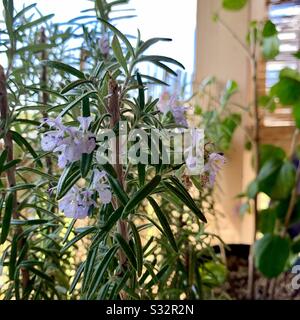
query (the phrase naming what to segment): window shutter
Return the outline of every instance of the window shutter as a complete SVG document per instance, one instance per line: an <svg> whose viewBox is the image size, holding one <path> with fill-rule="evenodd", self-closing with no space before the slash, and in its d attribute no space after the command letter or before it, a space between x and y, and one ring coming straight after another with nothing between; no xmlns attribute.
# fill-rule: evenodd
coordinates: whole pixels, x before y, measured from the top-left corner
<svg viewBox="0 0 300 320"><path fill-rule="evenodd" d="M280 47L280 52L274 61L261 61L258 66L259 92L261 94L267 93L272 86L278 81L279 73L284 67L289 67L300 71L300 65L299 60L292 55L300 49L300 0L266 0L268 16L276 26L279 33ZM281 108L277 108L275 112L271 113L266 111L262 111L261 120L261 143L273 143L287 149L290 143L294 126L291 115L291 109L286 106Z"/></svg>

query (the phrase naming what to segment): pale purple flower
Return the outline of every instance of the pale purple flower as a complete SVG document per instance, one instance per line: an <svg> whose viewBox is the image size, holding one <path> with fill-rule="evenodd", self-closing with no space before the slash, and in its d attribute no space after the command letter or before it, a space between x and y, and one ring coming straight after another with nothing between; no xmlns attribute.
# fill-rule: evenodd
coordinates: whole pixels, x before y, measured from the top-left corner
<svg viewBox="0 0 300 320"><path fill-rule="evenodd" d="M41 125L42 127L45 123L46 124L52 129L52 128L56 130L53 130L49 131L44 134L41 140L41 145L43 150L46 151L53 151L60 143L63 139L65 132L66 128L62 123L62 121L61 117L59 117L55 119L44 119L43 123Z"/></svg>
<svg viewBox="0 0 300 320"><path fill-rule="evenodd" d="M86 117L81 117L81 116L76 119L79 121L81 130L85 131L84 132L88 131L88 129L93 120L94 119L90 116Z"/></svg>
<svg viewBox="0 0 300 320"><path fill-rule="evenodd" d="M109 39L107 34L104 34L98 41L99 48L101 53L106 56L109 54L110 47L109 44Z"/></svg>
<svg viewBox="0 0 300 320"><path fill-rule="evenodd" d="M204 168L204 172L208 172L209 176L209 182L211 187L213 187L215 183L217 173L221 170L221 168L226 162L226 158L222 155L218 153L211 153L209 156L208 162L205 164Z"/></svg>
<svg viewBox="0 0 300 320"><path fill-rule="evenodd" d="M59 210L63 212L66 217L70 218L79 219L83 219L88 216L90 209L92 205L96 206L96 202L92 198L93 192L89 190L84 190L80 189L76 186L73 186L63 198L59 202Z"/></svg>
<svg viewBox="0 0 300 320"><path fill-rule="evenodd" d="M44 151L53 151L59 144L62 141L64 134L62 131L55 130L57 131L49 131L44 134L41 140L41 146Z"/></svg>
<svg viewBox="0 0 300 320"><path fill-rule="evenodd" d="M93 173L93 179L92 181L91 188L97 191L100 199L103 204L107 204L111 202L112 196L112 194L110 188L106 181L106 174L104 171L100 171L97 169L95 169Z"/></svg>
<svg viewBox="0 0 300 320"><path fill-rule="evenodd" d="M166 91L164 91L161 95L159 99L158 105L157 106L160 112L164 114L166 114L171 110L170 105L170 100L169 93Z"/></svg>
<svg viewBox="0 0 300 320"><path fill-rule="evenodd" d="M92 121L92 117L77 117L80 124L80 128L74 127L67 127L62 124L61 118L53 119L46 119L44 123L47 123L51 128L55 128L57 129L45 133L42 138L41 143L42 149L45 151L52 151L58 153L58 167L63 168L70 163L80 160L82 154L89 154L95 149L96 145L96 141L95 136L92 132L88 131L88 129Z"/></svg>
<svg viewBox="0 0 300 320"><path fill-rule="evenodd" d="M202 131L195 129L190 130L191 134L192 135L188 136L187 135L188 140L184 143L188 145L186 146L184 151L185 155L187 154L186 158L185 156L185 161L187 168L191 171L198 169L199 165L201 164L200 162L201 158L203 155L203 148L201 148L201 143L203 140L203 135Z"/></svg>
<svg viewBox="0 0 300 320"><path fill-rule="evenodd" d="M171 111L175 120L175 122L179 125L186 127L188 127L188 124L185 116L185 112L189 109L187 107L181 106L177 106L173 108L172 107Z"/></svg>
<svg viewBox="0 0 300 320"><path fill-rule="evenodd" d="M198 158L197 157L192 155L192 153L189 153L188 157L185 160L186 165L190 171L191 171L196 168L198 162Z"/></svg>
<svg viewBox="0 0 300 320"><path fill-rule="evenodd" d="M164 115L168 113L169 112L171 112L174 118L175 122L179 125L186 127L188 127L188 124L185 116L185 112L189 109L187 107L178 105L178 101L176 95L177 94L174 94L170 96L168 92L164 91L166 92L163 92L158 103L158 107L159 111L163 113Z"/></svg>

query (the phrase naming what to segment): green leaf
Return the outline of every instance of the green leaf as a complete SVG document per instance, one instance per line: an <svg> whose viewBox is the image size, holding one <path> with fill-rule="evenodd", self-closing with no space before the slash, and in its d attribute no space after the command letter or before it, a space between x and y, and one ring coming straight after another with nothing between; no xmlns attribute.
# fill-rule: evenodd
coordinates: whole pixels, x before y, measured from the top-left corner
<svg viewBox="0 0 300 320"><path fill-rule="evenodd" d="M115 27L105 20L101 19L103 18L97 18L112 31L123 41L126 46L132 57L135 57L135 53L133 48L131 44L125 35Z"/></svg>
<svg viewBox="0 0 300 320"><path fill-rule="evenodd" d="M291 249L294 254L298 254L300 251L300 239L298 236L297 238L293 240L292 244Z"/></svg>
<svg viewBox="0 0 300 320"><path fill-rule="evenodd" d="M224 9L229 10L237 11L240 10L245 7L248 1L249 0L223 0L223 2L222 4Z"/></svg>
<svg viewBox="0 0 300 320"><path fill-rule="evenodd" d="M41 162L38 158L38 156L29 142L18 133L14 131L10 131L12 138L24 151L27 150L37 162L38 166L43 167L42 163Z"/></svg>
<svg viewBox="0 0 300 320"><path fill-rule="evenodd" d="M127 270L124 275L121 279L115 291L115 295L118 295L120 291L124 288L130 276L131 275L130 270Z"/></svg>
<svg viewBox="0 0 300 320"><path fill-rule="evenodd" d="M294 79L292 78L284 77L280 79L278 83L273 86L270 91L271 95L278 97L282 105L287 105L287 106L295 104L299 102L300 102L300 81Z"/></svg>
<svg viewBox="0 0 300 320"><path fill-rule="evenodd" d="M283 238L277 235L266 234L266 235L255 243L255 260L256 266L262 274L268 278L274 278L280 275L284 271L289 255L290 250L290 246L288 238Z"/></svg>
<svg viewBox="0 0 300 320"><path fill-rule="evenodd" d="M54 16L54 14L51 14L44 16L36 20L28 22L29 23L24 23L14 31L17 33L22 32L29 28L33 28L31 27L36 26L48 20L53 18Z"/></svg>
<svg viewBox="0 0 300 320"><path fill-rule="evenodd" d="M275 173L279 168L280 167L282 162L276 159L272 158L271 159L265 162L260 171L258 175L257 180L260 182L265 180Z"/></svg>
<svg viewBox="0 0 300 320"><path fill-rule="evenodd" d="M295 53L292 55L298 59L300 59L300 50Z"/></svg>
<svg viewBox="0 0 300 320"><path fill-rule="evenodd" d="M85 178L88 174L92 165L93 156L93 152L89 153L91 154L82 154L80 165L80 170L82 179L83 178ZM82 116L85 117L89 117L90 115L90 106L89 99L90 98L86 97L82 100Z"/></svg>
<svg viewBox="0 0 300 320"><path fill-rule="evenodd" d="M282 161L285 159L286 155L285 151L281 148L274 145L266 144L262 145L260 145L260 166L263 167L266 162L272 159Z"/></svg>
<svg viewBox="0 0 300 320"><path fill-rule="evenodd" d="M169 86L169 84L159 79L158 78L143 74L140 74L141 78L147 79L148 80L153 83L158 85Z"/></svg>
<svg viewBox="0 0 300 320"><path fill-rule="evenodd" d="M266 59L271 60L275 58L279 53L280 51L279 49L280 43L279 39L277 35L275 35L275 36L263 38L263 54L265 58Z"/></svg>
<svg viewBox="0 0 300 320"><path fill-rule="evenodd" d="M40 63L51 68L57 69L61 71L63 71L76 77L80 79L85 79L85 75L80 71L74 68L73 67L58 61L55 61L45 60Z"/></svg>
<svg viewBox="0 0 300 320"><path fill-rule="evenodd" d="M90 281L93 271L95 261L97 256L98 249L96 246L95 248L89 249L89 250L86 261L85 262L84 272L83 279L82 288L82 292L84 292L88 289L88 285Z"/></svg>
<svg viewBox="0 0 300 320"><path fill-rule="evenodd" d="M108 233L112 228L112 227L116 225L117 221L120 219L124 208L122 207L120 207L114 211L109 217L109 219L108 219L103 227L101 227L101 232L104 232Z"/></svg>
<svg viewBox="0 0 300 320"><path fill-rule="evenodd" d="M151 288L153 286L157 284L161 279L166 272L170 267L169 265L164 265L166 266L163 266L159 272L149 281L145 287L146 290Z"/></svg>
<svg viewBox="0 0 300 320"><path fill-rule="evenodd" d="M157 62L159 63L164 62L168 63L173 64L183 69L185 69L185 68L181 63L174 59L168 57L156 55L144 55L146 56L142 56L136 60L134 64L137 64L141 62Z"/></svg>
<svg viewBox="0 0 300 320"><path fill-rule="evenodd" d="M48 275L41 271L33 267L28 266L27 269L38 276L39 277L44 280L51 284L54 283L54 279L48 276Z"/></svg>
<svg viewBox="0 0 300 320"><path fill-rule="evenodd" d="M146 166L144 164L138 163L137 167L138 169L138 173L139 183L140 187L144 186L145 182L146 174Z"/></svg>
<svg viewBox="0 0 300 320"><path fill-rule="evenodd" d="M74 290L77 284L78 283L82 273L85 267L85 263L81 263L77 270L73 280L70 286L69 292L70 292L71 295Z"/></svg>
<svg viewBox="0 0 300 320"><path fill-rule="evenodd" d="M17 13L14 18L15 21L19 18L23 16L25 13L33 8L38 4L34 3L32 4L28 6L27 6Z"/></svg>
<svg viewBox="0 0 300 320"><path fill-rule="evenodd" d="M58 116L58 117L62 117L69 111L74 107L80 102L84 99L88 97L93 94L97 94L97 91L90 91L88 92L87 92L75 99L64 108Z"/></svg>
<svg viewBox="0 0 300 320"><path fill-rule="evenodd" d="M28 226L39 225L44 224L49 222L48 220L42 219L34 219L24 220L12 219L11 221L11 225L24 225Z"/></svg>
<svg viewBox="0 0 300 320"><path fill-rule="evenodd" d="M33 173L47 179L51 181L55 181L57 180L56 177L53 176L39 170L29 167L19 167L18 169L17 167L17 172L26 172Z"/></svg>
<svg viewBox="0 0 300 320"><path fill-rule="evenodd" d="M119 200L122 204L124 207L129 201L129 199L127 195L120 184L118 180L113 177L109 174L107 176L111 187L113 191Z"/></svg>
<svg viewBox="0 0 300 320"><path fill-rule="evenodd" d="M10 253L9 268L9 276L10 280L14 280L15 273L16 267L17 252L18 240L19 236L16 234L15 234L12 240Z"/></svg>
<svg viewBox="0 0 300 320"><path fill-rule="evenodd" d="M7 190L12 192L15 191L21 190L32 189L36 187L36 185L34 184L18 184L14 186L8 188Z"/></svg>
<svg viewBox="0 0 300 320"><path fill-rule="evenodd" d="M259 105L264 108L271 112L274 112L276 109L276 103L274 97L264 95L266 96L261 96L259 99Z"/></svg>
<svg viewBox="0 0 300 320"><path fill-rule="evenodd" d="M13 213L13 209L14 197L15 197L14 193L8 193L5 200L5 210L4 215L2 220L2 224L0 240L0 244L2 244L6 241L9 231L11 219Z"/></svg>
<svg viewBox="0 0 300 320"><path fill-rule="evenodd" d="M145 106L145 99L144 86L140 75L137 71L137 79L139 86L139 91L138 89L139 95L139 99L138 97L139 101L138 99L139 103L139 106L141 110L144 110Z"/></svg>
<svg viewBox="0 0 300 320"><path fill-rule="evenodd" d="M65 234L62 242L63 244L67 241L70 234L76 222L76 219L72 219L72 220L69 225Z"/></svg>
<svg viewBox="0 0 300 320"><path fill-rule="evenodd" d="M117 177L117 176L116 172L114 168L111 164L107 162L107 163L101 165L101 166L106 173L116 179Z"/></svg>
<svg viewBox="0 0 300 320"><path fill-rule="evenodd" d="M225 106L231 97L237 92L239 88L237 82L235 81L230 80L228 81L227 81L226 85L221 97L221 105L224 106Z"/></svg>
<svg viewBox="0 0 300 320"><path fill-rule="evenodd" d="M7 150L8 149L4 149L1 154L0 159L0 172L3 172L3 166L7 158L8 153Z"/></svg>
<svg viewBox="0 0 300 320"><path fill-rule="evenodd" d="M72 239L61 249L61 253L64 253L72 246L77 242L87 235L91 233L93 233L97 231L97 228L93 226L89 227L87 227L86 230L85 230L81 232Z"/></svg>
<svg viewBox="0 0 300 320"><path fill-rule="evenodd" d="M130 225L134 240L135 246L136 259L137 263L137 268L138 276L141 276L143 265L143 253L142 244L140 236L136 227L132 221L129 222Z"/></svg>
<svg viewBox="0 0 300 320"><path fill-rule="evenodd" d="M16 166L19 163L23 161L20 159L15 159L5 164L2 168L2 170L0 170L0 173L4 172L11 168Z"/></svg>
<svg viewBox="0 0 300 320"><path fill-rule="evenodd" d="M90 299L94 295L103 279L104 276L108 268L111 261L115 255L118 249L118 247L117 246L113 246L105 255L102 260L95 272L94 275L93 279L91 282L87 295L88 299Z"/></svg>
<svg viewBox="0 0 300 320"><path fill-rule="evenodd" d="M117 60L127 75L128 75L128 69L126 60L123 54L121 46L118 39L116 35L114 35L112 42L112 48L115 56Z"/></svg>
<svg viewBox="0 0 300 320"><path fill-rule="evenodd" d="M271 37L278 34L276 27L276 26L272 21L268 20L268 22L267 20L264 26L263 31L262 33L263 37Z"/></svg>
<svg viewBox="0 0 300 320"><path fill-rule="evenodd" d="M276 178L275 184L272 187L271 197L276 200L285 199L289 197L291 192L294 187L296 178L296 170L293 164L288 161L285 161L281 167L279 172Z"/></svg>
<svg viewBox="0 0 300 320"><path fill-rule="evenodd" d="M256 195L259 191L259 186L257 181L255 180L251 182L248 186L247 191L247 195L250 199L254 199Z"/></svg>
<svg viewBox="0 0 300 320"><path fill-rule="evenodd" d="M40 43L42 44L34 44L22 47L16 50L16 54L21 54L25 52L37 53L42 51L45 50L50 49L56 46L53 44L44 44Z"/></svg>
<svg viewBox="0 0 300 320"><path fill-rule="evenodd" d="M136 55L138 56L148 49L150 47L156 43L161 41L168 42L172 41L172 39L168 38L152 38L144 42L142 42L142 43L138 49Z"/></svg>
<svg viewBox="0 0 300 320"><path fill-rule="evenodd" d="M268 233L272 234L274 230L276 221L276 211L273 209L269 209L271 208L259 211L259 217L258 221L259 227L259 231L263 233L264 234Z"/></svg>
<svg viewBox="0 0 300 320"><path fill-rule="evenodd" d="M183 185L179 182L177 178L173 177L172 178L172 182L175 183L175 187L171 184L166 181L164 183L169 191L173 194L191 210L199 219L205 223L207 222L206 218L205 217L201 211L197 206L195 202L188 192L185 189Z"/></svg>
<svg viewBox="0 0 300 320"><path fill-rule="evenodd" d="M156 202L152 197L148 197L148 199L151 205L154 210L159 221L164 231L164 233L166 237L170 243L173 249L177 252L178 252L178 248L173 234L168 221L164 214Z"/></svg>
<svg viewBox="0 0 300 320"><path fill-rule="evenodd" d="M63 94L64 94L70 91L75 88L84 84L92 84L93 82L91 80L87 79L81 79L74 81L70 83L62 89L60 93Z"/></svg>
<svg viewBox="0 0 300 320"><path fill-rule="evenodd" d="M161 176L159 175L157 175L147 184L135 193L128 202L125 207L123 211L123 217L127 216L139 203L154 191L154 190L159 184L161 180Z"/></svg>
<svg viewBox="0 0 300 320"><path fill-rule="evenodd" d="M170 74L174 75L176 77L179 75L176 72L166 65L160 62L156 61L151 61L151 62L165 71Z"/></svg>
<svg viewBox="0 0 300 320"><path fill-rule="evenodd" d="M296 103L293 107L293 115L295 123L297 128L300 129L300 102Z"/></svg>
<svg viewBox="0 0 300 320"><path fill-rule="evenodd" d="M60 200L72 187L80 178L81 177L80 170L77 163L73 163L71 164L65 168L58 182L57 187L57 194L56 196L57 200Z"/></svg>
<svg viewBox="0 0 300 320"><path fill-rule="evenodd" d="M135 255L132 249L126 241L122 236L121 234L117 233L115 236L116 239L120 247L125 254L128 260L134 269L137 270L137 263Z"/></svg>

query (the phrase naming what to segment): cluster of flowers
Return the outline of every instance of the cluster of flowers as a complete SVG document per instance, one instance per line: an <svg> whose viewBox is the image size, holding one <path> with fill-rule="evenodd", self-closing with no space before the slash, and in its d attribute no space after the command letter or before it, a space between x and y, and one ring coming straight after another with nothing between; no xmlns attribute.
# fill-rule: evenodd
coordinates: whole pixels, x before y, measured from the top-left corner
<svg viewBox="0 0 300 320"><path fill-rule="evenodd" d="M226 159L222 154L218 153L211 153L208 158L208 160L204 167L204 174L207 174L208 176L209 186L212 188L214 186L218 172L221 170L222 166L226 163Z"/></svg>
<svg viewBox="0 0 300 320"><path fill-rule="evenodd" d="M47 124L51 130L46 132L41 139L41 145L43 150L58 153L58 167L63 168L70 163L80 160L83 154L89 154L96 148L96 142L95 135L89 131L89 127L92 121L92 117L78 117L77 119L80 124L79 128L75 127L70 127L63 124L61 118L51 119L45 119L42 125ZM96 207L97 204L93 197L97 192L102 203L106 204L111 202L112 195L110 187L106 181L106 176L105 172L95 169L93 172L93 178L90 187L86 189L73 186L63 198L59 202L59 210L63 212L66 217L80 219L87 217L92 206Z"/></svg>
<svg viewBox="0 0 300 320"><path fill-rule="evenodd" d="M80 160L83 154L91 154L96 147L96 140L95 136L89 129L90 125L92 121L92 117L78 117L79 127L66 126L62 122L62 118L50 119L45 119L42 125L46 124L51 128L42 137L41 143L43 151L51 151L58 154L58 166L62 168L71 163ZM95 195L98 194L101 201L104 204L110 203L112 198L111 190L106 178L106 172L95 169L92 175L92 181L89 188L80 188L74 185L63 198L59 202L59 210L63 212L66 216L71 218L82 219L88 216L91 208L97 206ZM207 181L210 187L214 186L217 174L225 162L225 157L218 153L211 153L204 167L203 178L207 177ZM189 127L184 114L188 108L177 106L176 97L173 96L168 100L161 101L158 108L164 113L171 111L177 124ZM191 171L195 166L198 155L193 155L193 149L200 140L199 132L195 131L192 137L192 145L185 151L188 155L186 159L186 165Z"/></svg>
<svg viewBox="0 0 300 320"><path fill-rule="evenodd" d="M170 112L173 116L176 123L177 124L184 127L188 128L188 124L187 121L185 117L185 113L188 109L188 107L178 105L178 102L176 94L171 95L166 91L161 94L158 106L159 111L165 115Z"/></svg>
<svg viewBox="0 0 300 320"><path fill-rule="evenodd" d="M185 106L178 105L178 102L176 94L171 95L165 90L161 95L159 100L158 107L159 111L165 115L170 112L173 116L175 121L178 125L188 128L188 123L185 114L189 108ZM205 182L204 185L213 188L216 180L216 176L226 162L226 158L222 154L213 152L209 155L206 164L205 163L202 177ZM201 137L197 131L192 132L192 142L190 147L185 150L185 152L187 155L186 160L186 164L187 168L191 171L195 168L197 160L198 155L193 155L193 150L197 144L201 139Z"/></svg>
<svg viewBox="0 0 300 320"><path fill-rule="evenodd" d="M45 119L42 125L46 124L52 129L44 134L41 141L41 146L44 151L50 151L58 153L58 167L63 168L68 164L80 160L82 154L89 154L95 149L96 145L95 139L95 135L88 130L89 127L92 121L92 117L78 117L77 119L80 124L80 128L74 127L69 127L64 125L61 118L51 119Z"/></svg>
<svg viewBox="0 0 300 320"><path fill-rule="evenodd" d="M109 186L106 180L106 173L97 169L93 170L93 177L91 185L88 189L81 189L75 185L70 190L59 202L59 210L63 212L66 217L78 219L83 219L88 216L92 207L97 207L97 204L93 197L97 192L102 203L106 204L110 203L112 198L112 194Z"/></svg>

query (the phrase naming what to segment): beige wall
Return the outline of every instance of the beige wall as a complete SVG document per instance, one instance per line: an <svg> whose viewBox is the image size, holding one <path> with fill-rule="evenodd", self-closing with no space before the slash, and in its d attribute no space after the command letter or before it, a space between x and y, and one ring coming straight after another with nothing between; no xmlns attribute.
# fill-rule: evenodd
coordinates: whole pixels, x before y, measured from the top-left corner
<svg viewBox="0 0 300 320"><path fill-rule="evenodd" d="M235 98L235 102L247 106L251 100L251 82L250 65L247 56L240 45L228 31L219 23L213 21L212 16L218 11L222 19L234 32L239 39L244 41L247 35L249 22L254 19L260 19L265 15L264 1L260 0L251 0L251 4L239 12L228 12L220 9L221 0L198 0L197 17L196 50L194 88L196 89L203 78L211 75L216 76L218 80L225 84L227 80L231 79L237 81L240 89ZM251 155L244 151L245 136L241 128L235 134L232 148L226 155L228 161L226 166L220 175L219 180L220 187L216 195L218 203L218 209L226 215L223 218L219 216L218 223L221 237L227 242L238 243L250 243L253 231L253 216L247 214L242 218L238 212L238 208L241 203L235 196L242 192L253 176L252 170L250 165L251 159ZM245 114L243 120L244 124L249 125L249 120Z"/></svg>

